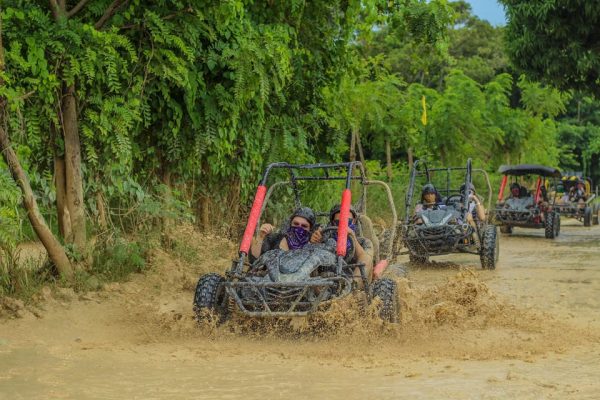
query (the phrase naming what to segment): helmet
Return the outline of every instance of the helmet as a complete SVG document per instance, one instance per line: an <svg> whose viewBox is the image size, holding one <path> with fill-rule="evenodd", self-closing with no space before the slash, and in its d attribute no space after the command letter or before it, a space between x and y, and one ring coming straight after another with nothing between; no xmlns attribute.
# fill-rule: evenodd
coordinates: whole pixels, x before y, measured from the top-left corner
<svg viewBox="0 0 600 400"><path fill-rule="evenodd" d="M422 189L422 196L426 195L427 194L436 194L437 196L437 191L433 185L434 184L428 183L424 185Z"/></svg>
<svg viewBox="0 0 600 400"><path fill-rule="evenodd" d="M290 221L294 219L293 218L297 217L301 217L306 219L309 223L311 227L311 231L313 229L316 223L316 218L315 214L311 208L307 207L298 207L290 217Z"/></svg>
<svg viewBox="0 0 600 400"><path fill-rule="evenodd" d="M475 193L475 188L473 184L472 183L468 183L467 185L470 191L473 191L471 192ZM465 191L465 184L462 184L460 188L460 192L462 195Z"/></svg>
<svg viewBox="0 0 600 400"><path fill-rule="evenodd" d="M335 215L341 211L341 207L340 204L336 204L330 209L329 214L329 219L330 223L333 223L334 217ZM358 215L355 209L351 206L350 211L354 219L356 220Z"/></svg>

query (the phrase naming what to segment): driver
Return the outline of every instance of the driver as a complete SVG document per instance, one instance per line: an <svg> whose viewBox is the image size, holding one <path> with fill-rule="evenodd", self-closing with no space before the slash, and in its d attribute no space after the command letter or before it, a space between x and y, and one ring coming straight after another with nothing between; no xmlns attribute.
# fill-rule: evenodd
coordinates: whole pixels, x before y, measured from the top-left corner
<svg viewBox="0 0 600 400"><path fill-rule="evenodd" d="M415 224L422 224L423 220L418 216L419 213L428 210L444 210L448 207L441 202L441 197L435 187L430 183L428 183L423 186L421 194L421 201L415 207L414 214Z"/></svg>
<svg viewBox="0 0 600 400"><path fill-rule="evenodd" d="M289 222L289 227L279 242L278 247L283 250L298 249L302 248L309 243L311 236L315 234L316 217L314 211L308 207L299 207L291 216ZM253 238L251 249L251 253L254 257L258 258L261 254L262 247L265 240L269 240L268 236L274 232L274 226L270 224L266 223L261 225L259 230L258 237ZM275 235L277 239L282 236Z"/></svg>
<svg viewBox="0 0 600 400"><path fill-rule="evenodd" d="M520 184L517 182L513 182L510 186L511 198L520 198L521 196L521 192L522 192Z"/></svg>
<svg viewBox="0 0 600 400"><path fill-rule="evenodd" d="M348 262L352 264L361 263L365 264L365 270L367 278L370 282L372 278L374 249L372 242L367 238L356 236L357 222L357 213L352 207L350 208L351 216L348 221L348 228L347 250L353 244L355 250L353 258ZM329 227L339 226L340 216L340 206L339 204L332 207L329 213ZM315 231L310 240L311 243L321 243L324 239L320 228ZM357 267L354 272L354 277L360 277L360 272ZM337 231L332 237L337 241ZM358 278L357 283L361 286L362 282Z"/></svg>
<svg viewBox="0 0 600 400"><path fill-rule="evenodd" d="M445 209L446 207L441 201L441 197L436 189L432 183L428 183L423 186L421 194L421 201L416 205L415 209L415 213L417 213L426 210L432 210Z"/></svg>

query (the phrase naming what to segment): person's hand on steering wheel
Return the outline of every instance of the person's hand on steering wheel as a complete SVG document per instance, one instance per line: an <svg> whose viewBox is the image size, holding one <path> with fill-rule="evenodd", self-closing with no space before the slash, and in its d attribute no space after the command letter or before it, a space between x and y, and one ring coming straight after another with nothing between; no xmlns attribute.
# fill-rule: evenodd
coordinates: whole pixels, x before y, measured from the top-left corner
<svg viewBox="0 0 600 400"><path fill-rule="evenodd" d="M311 236L310 240L311 241L309 242L314 244L323 242L323 239L322 228L320 227L316 229Z"/></svg>

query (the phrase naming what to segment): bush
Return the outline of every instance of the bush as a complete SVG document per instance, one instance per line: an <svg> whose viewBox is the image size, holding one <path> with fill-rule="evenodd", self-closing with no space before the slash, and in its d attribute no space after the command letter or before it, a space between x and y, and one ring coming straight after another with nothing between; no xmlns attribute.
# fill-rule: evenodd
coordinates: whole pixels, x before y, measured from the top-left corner
<svg viewBox="0 0 600 400"><path fill-rule="evenodd" d="M93 257L93 263L90 271L91 275L96 275L103 280L110 281L116 281L125 279L129 274L142 272L146 267L147 247L139 242L128 242L123 239L117 239L112 243L102 245L95 250Z"/></svg>

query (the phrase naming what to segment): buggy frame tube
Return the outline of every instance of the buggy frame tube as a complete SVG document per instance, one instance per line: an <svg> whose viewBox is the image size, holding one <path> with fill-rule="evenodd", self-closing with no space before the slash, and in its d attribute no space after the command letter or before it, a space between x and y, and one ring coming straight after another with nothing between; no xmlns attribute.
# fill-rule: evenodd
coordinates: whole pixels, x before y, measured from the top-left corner
<svg viewBox="0 0 600 400"><path fill-rule="evenodd" d="M257 228L259 219L264 209L263 205L267 192L267 183L271 170L277 168L285 168L289 169L291 176L291 184L295 188L295 181L304 179L311 180L336 180L345 179L347 189L350 185L350 182L354 179L360 179L364 184L365 178L364 166L357 161L346 163L340 163L322 164L324 163L302 165L290 164L285 162L273 163L267 166L256 191L253 203L248 220L239 249L240 257L238 262L234 270L234 275L239 275L243 269L245 259L249 252L253 236ZM318 169L341 168L346 166L347 170L346 176L334 177L296 177L293 172L293 169ZM352 175L355 165L359 170L361 175L355 177ZM297 192L295 189L295 202L299 203Z"/></svg>
<svg viewBox="0 0 600 400"><path fill-rule="evenodd" d="M420 160L416 160L413 164L412 170L410 175L409 186L405 199L405 219L404 221L405 225L408 225L410 217L410 210L414 194L414 187L417 173L417 169L420 163ZM427 171L427 177L429 181L429 174ZM426 163L422 162L425 165L426 171L427 169Z"/></svg>
<svg viewBox="0 0 600 400"><path fill-rule="evenodd" d="M398 223L398 219L397 212L395 207L392 193L389 185L382 181L376 180L367 180L365 185L378 185L382 186L385 190L388 199L388 203L392 212L392 223L391 228L392 234L388 242L388 248L386 253L387 257L385 258L391 258L392 256L393 244L396 237L396 228ZM381 254L381 248L380 250L380 256ZM366 208L365 211L366 214Z"/></svg>
<svg viewBox="0 0 600 400"><path fill-rule="evenodd" d="M504 193L508 180L508 175L503 175L497 201L499 202L502 201Z"/></svg>

